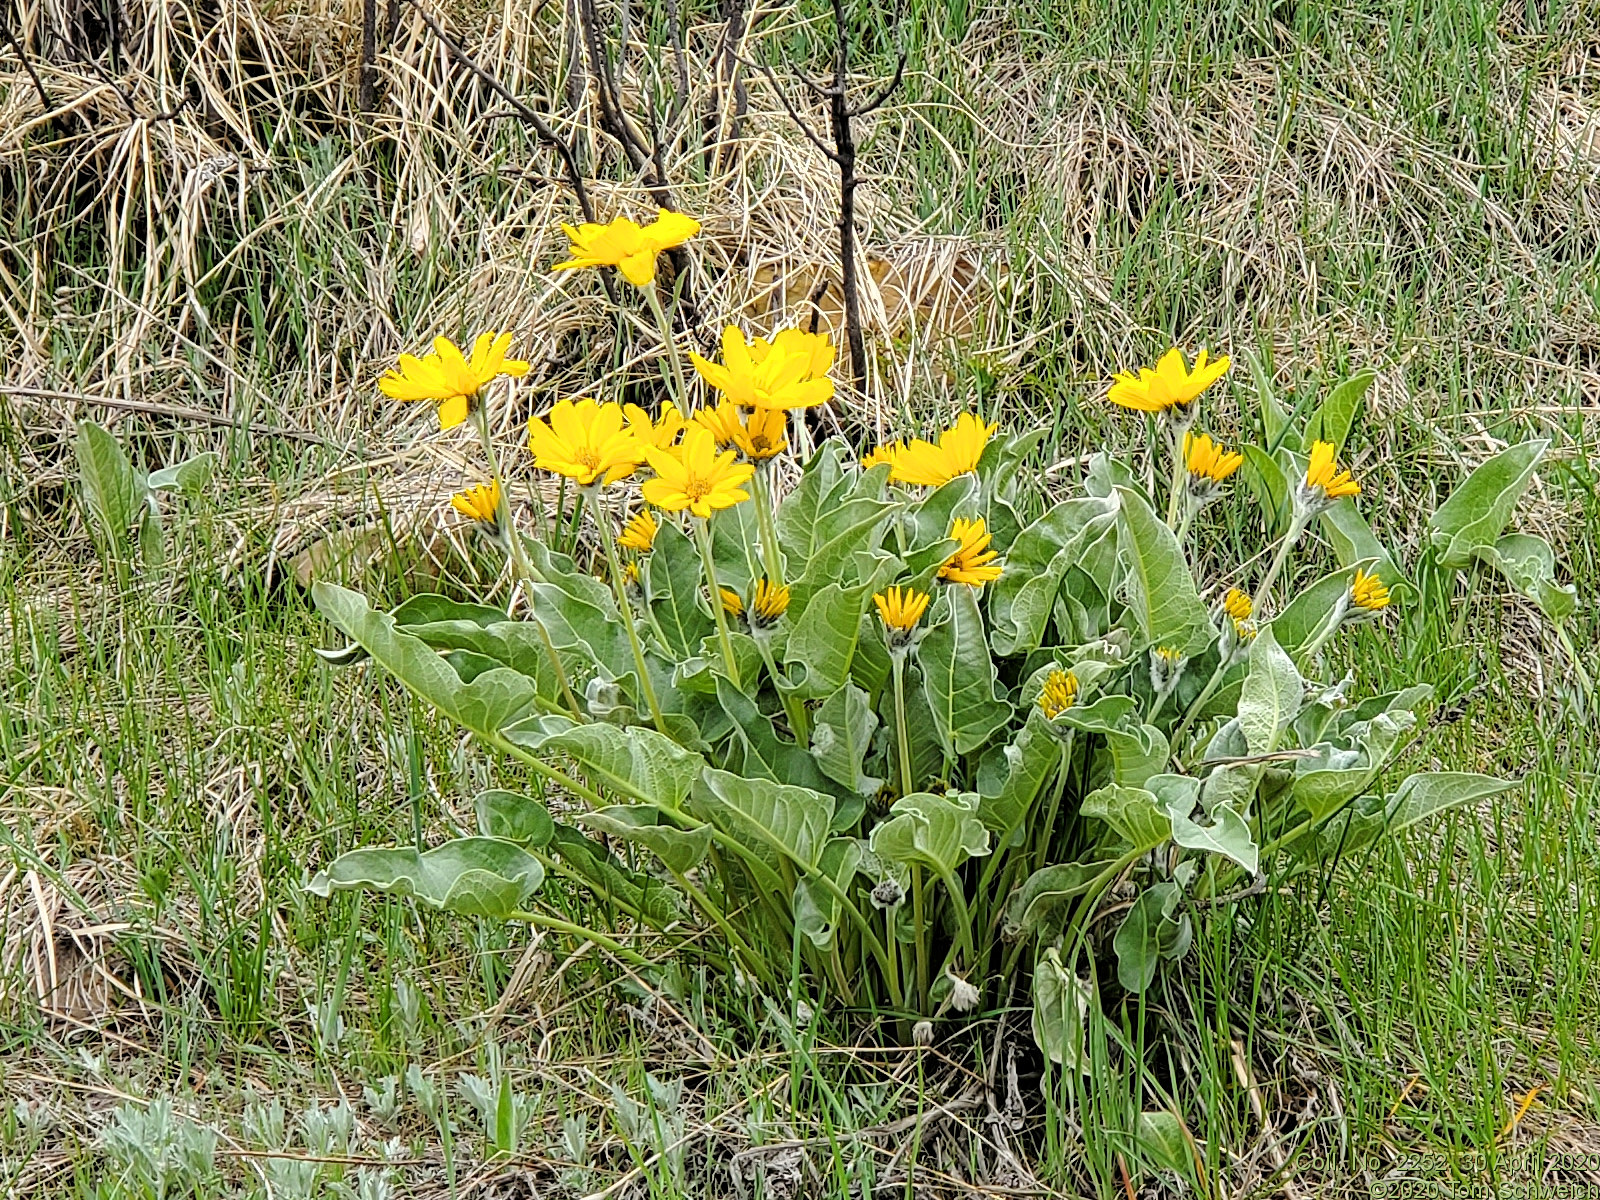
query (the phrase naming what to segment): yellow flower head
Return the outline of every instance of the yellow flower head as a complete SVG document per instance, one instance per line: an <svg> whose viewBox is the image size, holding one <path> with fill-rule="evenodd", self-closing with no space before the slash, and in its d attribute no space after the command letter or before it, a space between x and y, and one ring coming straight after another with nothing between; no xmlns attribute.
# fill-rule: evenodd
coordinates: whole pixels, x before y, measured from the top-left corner
<svg viewBox="0 0 1600 1200"><path fill-rule="evenodd" d="M1384 608L1390 603L1389 591L1376 574L1368 574L1358 569L1352 582L1350 596L1351 603L1370 613L1375 613Z"/></svg>
<svg viewBox="0 0 1600 1200"><path fill-rule="evenodd" d="M1230 588L1224 598L1222 606L1225 613L1236 623L1249 620L1253 615L1253 603L1250 596L1238 588Z"/></svg>
<svg viewBox="0 0 1600 1200"><path fill-rule="evenodd" d="M421 357L405 354L399 356L398 367L385 373L379 380L380 391L389 398L403 401L430 400L439 403L438 414L442 429L449 429L463 422L471 413L473 399L482 388L499 376L522 377L530 370L528 362L506 359L512 334L489 332L482 333L476 340L469 360L451 340L442 336L435 339L433 352Z"/></svg>
<svg viewBox="0 0 1600 1200"><path fill-rule="evenodd" d="M931 596L908 587L891 586L886 591L875 594L873 599L884 625L892 633L906 634L915 627L928 607Z"/></svg>
<svg viewBox="0 0 1600 1200"><path fill-rule="evenodd" d="M623 408L627 429L643 444L653 445L660 449L668 449L673 446L685 423L683 417L674 404L664 408L658 420L653 420L643 408L634 404L625 404Z"/></svg>
<svg viewBox="0 0 1600 1200"><path fill-rule="evenodd" d="M1074 673L1053 670L1047 678L1038 699L1039 706L1047 719L1052 720L1075 704L1079 689L1079 682Z"/></svg>
<svg viewBox="0 0 1600 1200"><path fill-rule="evenodd" d="M625 587L636 588L640 587L641 575L639 565L635 562L629 562L622 565L622 576Z"/></svg>
<svg viewBox="0 0 1600 1200"><path fill-rule="evenodd" d="M452 506L456 511L473 520L492 527L497 524L500 504L500 487L497 479L488 484L475 486L453 495L451 499Z"/></svg>
<svg viewBox="0 0 1600 1200"><path fill-rule="evenodd" d="M1243 462L1243 454L1227 451L1207 434L1196 435L1186 431L1183 441L1183 456L1192 482L1204 486L1220 485L1239 469Z"/></svg>
<svg viewBox="0 0 1600 1200"><path fill-rule="evenodd" d="M999 552L987 549L991 539L983 519L969 520L958 518L953 521L949 536L961 543L939 569L938 578L979 587L1000 577L1003 568L993 563Z"/></svg>
<svg viewBox="0 0 1600 1200"><path fill-rule="evenodd" d="M828 402L834 396L834 383L827 377L835 352L827 334L810 334L797 329L782 330L770 340L758 337L749 342L737 327L727 326L722 337L723 362L717 365L691 352L692 363L703 379L735 405L765 409L789 409L810 407Z"/></svg>
<svg viewBox="0 0 1600 1200"><path fill-rule="evenodd" d="M608 484L632 474L644 459L645 449L633 433L625 429L622 408L614 402L598 404L592 399L584 398L577 401L562 400L543 418L536 416L529 421L529 440L536 467L566 476L585 486L600 482Z"/></svg>
<svg viewBox="0 0 1600 1200"><path fill-rule="evenodd" d="M968 413L958 417L953 427L940 435L938 445L919 439L913 440L909 446L894 452L890 477L893 482L933 487L937 487L962 474L975 471L987 443L998 427L998 423L986 424L976 415Z"/></svg>
<svg viewBox="0 0 1600 1200"><path fill-rule="evenodd" d="M635 551L640 554L648 553L652 548L654 539L658 531L658 524L647 510L642 510L627 521L618 540L618 545Z"/></svg>
<svg viewBox="0 0 1600 1200"><path fill-rule="evenodd" d="M863 470L868 470L880 464L887 464L893 467L899 454L903 452L905 448L902 441L896 442L879 446L860 459L860 465Z"/></svg>
<svg viewBox="0 0 1600 1200"><path fill-rule="evenodd" d="M1229 369L1230 360L1225 356L1210 362L1204 349L1197 354L1192 372L1186 367L1183 353L1175 347L1162 356L1154 369L1140 368L1136 377L1132 372L1117 372L1108 397L1113 402L1127 408L1153 413L1162 413L1174 409L1185 409Z"/></svg>
<svg viewBox="0 0 1600 1200"><path fill-rule="evenodd" d="M744 604L737 592L725 587L719 587L719 595L723 610L728 615L738 617L744 613Z"/></svg>
<svg viewBox="0 0 1600 1200"><path fill-rule="evenodd" d="M674 450L661 450L653 446L644 446L644 454L657 476L641 485L644 497L651 504L670 511L689 509L696 517L709 518L715 510L730 507L749 498L742 486L755 471L751 464L736 464L734 451L718 452L712 433L702 426L691 424L685 428L682 443Z"/></svg>
<svg viewBox="0 0 1600 1200"><path fill-rule="evenodd" d="M775 585L768 579L764 577L758 581L754 594L752 605L752 617L758 625L771 625L781 618L786 611L790 601L790 589L786 586Z"/></svg>
<svg viewBox="0 0 1600 1200"><path fill-rule="evenodd" d="M733 447L748 461L757 462L772 458L787 448L787 413L780 409L752 409L747 417L742 415L738 407L725 398L714 408L701 408L693 419L710 431L721 449Z"/></svg>
<svg viewBox="0 0 1600 1200"><path fill-rule="evenodd" d="M1338 470L1333 444L1323 441L1314 441L1310 452L1306 480L1307 489L1321 488L1329 501L1359 494L1361 489L1349 472Z"/></svg>
<svg viewBox="0 0 1600 1200"><path fill-rule="evenodd" d="M680 245L701 230L700 224L689 216L659 208L657 220L642 227L627 218L618 218L605 225L586 223L578 227L562 224L570 243L571 260L556 265L555 270L616 266L630 283L642 288L653 284L658 256L662 252Z"/></svg>

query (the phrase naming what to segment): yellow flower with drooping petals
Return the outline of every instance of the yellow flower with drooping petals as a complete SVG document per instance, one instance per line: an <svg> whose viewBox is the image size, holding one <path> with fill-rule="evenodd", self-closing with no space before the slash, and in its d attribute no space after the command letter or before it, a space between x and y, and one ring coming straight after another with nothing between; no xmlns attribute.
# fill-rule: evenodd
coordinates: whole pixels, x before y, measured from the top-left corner
<svg viewBox="0 0 1600 1200"><path fill-rule="evenodd" d="M622 576L625 588L638 588L641 584L641 572L637 562L629 562L622 565Z"/></svg>
<svg viewBox="0 0 1600 1200"><path fill-rule="evenodd" d="M1198 351L1192 371L1186 366L1183 353L1175 347L1162 356L1154 369L1140 368L1137 375L1131 372L1117 372L1108 396L1111 401L1124 407L1150 413L1160 413L1185 409L1229 369L1230 361L1226 355L1210 362L1205 349Z"/></svg>
<svg viewBox="0 0 1600 1200"><path fill-rule="evenodd" d="M1038 698L1038 703L1046 719L1052 720L1075 705L1079 689L1079 682L1075 674L1069 671L1052 670L1047 678Z"/></svg>
<svg viewBox="0 0 1600 1200"><path fill-rule="evenodd" d="M666 406L658 419L652 419L643 407L633 404L624 404L623 409L627 429L643 444L653 445L660 449L668 449L673 446L685 423L681 414L675 406Z"/></svg>
<svg viewBox="0 0 1600 1200"><path fill-rule="evenodd" d="M828 402L834 395L834 382L827 377L835 353L827 334L810 334L797 329L782 330L769 341L761 336L749 341L736 326L727 326L722 337L723 363L714 363L691 351L690 357L699 375L734 405L764 409L789 409L810 407Z"/></svg>
<svg viewBox="0 0 1600 1200"><path fill-rule="evenodd" d="M893 454L890 478L892 482L933 487L939 486L962 474L974 472L990 438L998 428L998 423L985 424L977 415L967 413L958 417L953 427L940 434L937 446L919 438Z"/></svg>
<svg viewBox="0 0 1600 1200"><path fill-rule="evenodd" d="M1306 478L1306 488L1311 489L1321 488L1326 497L1330 501L1359 494L1361 490L1348 471L1340 471L1335 460L1335 451L1332 444L1324 441L1315 441L1311 447Z"/></svg>
<svg viewBox="0 0 1600 1200"><path fill-rule="evenodd" d="M744 605L742 600L735 590L724 587L719 587L719 595L723 611L730 616L739 617L744 613Z"/></svg>
<svg viewBox="0 0 1600 1200"><path fill-rule="evenodd" d="M529 441L536 467L566 476L585 486L598 482L610 484L633 473L644 459L646 449L632 433L625 428L622 408L615 402L597 404L593 399L583 398L577 401L559 400L545 417L534 416L529 423Z"/></svg>
<svg viewBox="0 0 1600 1200"><path fill-rule="evenodd" d="M458 512L474 521L493 527L497 525L501 495L498 480L492 480L489 484L475 486L454 494L451 498L452 507Z"/></svg>
<svg viewBox="0 0 1600 1200"><path fill-rule="evenodd" d="M860 467L865 471L881 464L888 464L892 468L899 454L903 452L905 448L902 441L895 442L878 446L860 459Z"/></svg>
<svg viewBox="0 0 1600 1200"><path fill-rule="evenodd" d="M1230 588L1224 598L1222 605L1224 612L1236 623L1249 620L1253 615L1253 603L1250 596L1238 588Z"/></svg>
<svg viewBox="0 0 1600 1200"><path fill-rule="evenodd" d="M1208 434L1195 434L1186 432L1182 444L1183 457L1192 482L1199 485L1208 487L1222 484L1237 471L1244 461L1242 454L1225 450L1221 444L1214 442Z"/></svg>
<svg viewBox="0 0 1600 1200"><path fill-rule="evenodd" d="M1390 604L1390 592L1376 574L1369 574L1357 568L1351 587L1350 602L1369 613L1376 613Z"/></svg>
<svg viewBox="0 0 1600 1200"><path fill-rule="evenodd" d="M710 431L721 449L733 447L748 461L757 462L772 458L787 448L787 412L781 409L752 409L747 416L742 415L738 407L724 398L715 408L701 408L693 419Z"/></svg>
<svg viewBox="0 0 1600 1200"><path fill-rule="evenodd" d="M1003 569L992 561L998 557L998 552L987 549L991 539L983 519L969 520L958 518L953 521L949 536L961 543L939 569L938 577L953 582L979 587L1000 577Z"/></svg>
<svg viewBox="0 0 1600 1200"><path fill-rule="evenodd" d="M790 589L786 586L776 585L763 576L757 583L751 608L753 618L758 625L770 625L775 623L786 611L790 601Z"/></svg>
<svg viewBox="0 0 1600 1200"><path fill-rule="evenodd" d="M402 353L397 368L386 372L379 380L379 390L389 398L403 401L430 400L439 404L438 415L442 429L449 429L465 421L472 411L473 400L484 386L500 376L521 377L531 369L527 362L506 359L512 334L490 332L482 333L475 341L469 360L450 339L441 336L435 339L433 352L421 357Z"/></svg>
<svg viewBox="0 0 1600 1200"><path fill-rule="evenodd" d="M647 510L642 510L627 521L618 539L618 545L635 551L641 555L651 551L654 539L658 531L658 524Z"/></svg>
<svg viewBox="0 0 1600 1200"><path fill-rule="evenodd" d="M931 598L928 593L919 592L909 587L890 586L885 592L876 593L873 598L881 619L891 633L907 633L917 625L928 607Z"/></svg>
<svg viewBox="0 0 1600 1200"><path fill-rule="evenodd" d="M728 508L749 498L742 487L755 471L751 464L735 464L735 453L731 450L718 453L712 433L701 425L691 424L685 427L682 443L674 450L666 451L645 445L644 454L657 476L641 485L645 499L657 507L671 511L689 509L696 517L709 518L717 509Z"/></svg>
<svg viewBox="0 0 1600 1200"><path fill-rule="evenodd" d="M562 224L570 243L571 260L555 265L555 270L616 266L630 283L641 288L654 284L658 256L664 251L678 246L701 231L700 223L686 215L659 208L657 219L644 227L627 218L618 218L607 224L585 223L578 227Z"/></svg>

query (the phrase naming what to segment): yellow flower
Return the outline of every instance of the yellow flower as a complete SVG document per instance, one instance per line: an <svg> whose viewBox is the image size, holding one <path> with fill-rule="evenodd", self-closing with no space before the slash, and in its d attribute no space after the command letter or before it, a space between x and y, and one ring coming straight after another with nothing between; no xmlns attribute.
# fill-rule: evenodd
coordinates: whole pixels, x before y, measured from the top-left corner
<svg viewBox="0 0 1600 1200"><path fill-rule="evenodd" d="M1076 703L1080 683L1074 673L1053 670L1047 678L1038 699L1039 705L1046 719L1053 720Z"/></svg>
<svg viewBox="0 0 1600 1200"><path fill-rule="evenodd" d="M1390 602L1390 596L1387 588L1376 574L1368 574L1358 569L1352 582L1350 596L1351 603L1368 612L1375 613L1387 606Z"/></svg>
<svg viewBox="0 0 1600 1200"><path fill-rule="evenodd" d="M633 433L625 429L622 408L614 402L598 404L592 399L584 398L577 401L562 400L543 418L536 416L529 420L529 439L536 467L566 476L586 487L598 481L608 484L632 474L644 459L645 449Z"/></svg>
<svg viewBox="0 0 1600 1200"><path fill-rule="evenodd" d="M512 335L490 331L482 334L475 341L471 357L467 359L450 339L441 336L435 339L433 352L422 357L404 354L399 357L397 368L386 372L379 380L380 391L390 398L403 401L430 400L439 403L438 414L442 429L449 429L463 422L471 413L473 399L482 388L499 376L521 377L530 370L528 362L505 359Z"/></svg>
<svg viewBox="0 0 1600 1200"><path fill-rule="evenodd" d="M702 226L691 217L659 208L657 220L642 227L627 218L618 218L605 225L586 223L578 227L562 224L569 241L572 259L556 265L555 270L616 266L629 282L641 288L651 285L655 278L657 258L661 252L678 246L699 232Z"/></svg>
<svg viewBox="0 0 1600 1200"><path fill-rule="evenodd" d="M657 476L641 485L644 497L651 504L670 511L689 509L696 517L709 518L715 510L727 508L747 499L749 494L741 487L755 471L751 464L735 464L733 451L718 452L712 434L699 424L685 427L682 443L675 450L667 451L646 445L643 452Z"/></svg>
<svg viewBox="0 0 1600 1200"><path fill-rule="evenodd" d="M710 431L720 448L734 447L749 461L761 461L772 458L787 448L787 413L780 409L752 409L747 418L742 416L738 407L724 398L715 408L701 408L693 419Z"/></svg>
<svg viewBox="0 0 1600 1200"><path fill-rule="evenodd" d="M753 616L759 624L769 625L775 623L786 611L790 601L790 589L786 586L777 586L764 577L758 581L753 598L752 609Z"/></svg>
<svg viewBox="0 0 1600 1200"><path fill-rule="evenodd" d="M979 587L1000 577L1003 569L991 561L998 557L998 552L987 549L991 539L983 519L969 520L958 518L953 521L949 536L961 543L941 567L938 573L938 578Z"/></svg>
<svg viewBox="0 0 1600 1200"><path fill-rule="evenodd" d="M641 577L640 568L636 562L628 562L622 566L622 574L624 585L628 587L636 588L640 586Z"/></svg>
<svg viewBox="0 0 1600 1200"><path fill-rule="evenodd" d="M692 352L690 356L699 375L735 405L767 409L788 409L810 407L828 402L834 396L834 383L827 377L835 352L826 334L809 334L797 329L782 330L771 341L758 337L749 342L737 327L727 326L722 336L723 364L713 363Z"/></svg>
<svg viewBox="0 0 1600 1200"><path fill-rule="evenodd" d="M1309 489L1321 488L1329 501L1359 494L1361 489L1348 471L1338 471L1333 444L1323 441L1315 441L1311 447L1305 485Z"/></svg>
<svg viewBox="0 0 1600 1200"><path fill-rule="evenodd" d="M742 615L744 608L743 602L737 593L731 589L724 587L719 587L719 594L724 613L736 617Z"/></svg>
<svg viewBox="0 0 1600 1200"><path fill-rule="evenodd" d="M670 405L664 408L658 421L653 420L641 406L626 403L623 408L627 429L643 444L653 445L660 449L670 449L684 426L684 419L675 406Z"/></svg>
<svg viewBox="0 0 1600 1200"><path fill-rule="evenodd" d="M890 631L909 632L920 620L930 603L930 596L908 587L891 586L886 591L875 594L873 599L883 623Z"/></svg>
<svg viewBox="0 0 1600 1200"><path fill-rule="evenodd" d="M909 446L894 452L890 477L892 482L937 487L962 474L975 471L988 440L998 427L997 423L986 425L978 416L968 413L958 417L953 428L940 434L938 446L921 439L913 440Z"/></svg>
<svg viewBox="0 0 1600 1200"><path fill-rule="evenodd" d="M1239 469L1243 462L1243 455L1237 452L1228 452L1206 434L1197 435L1186 432L1183 441L1183 456L1192 481L1202 485L1220 485Z"/></svg>
<svg viewBox="0 0 1600 1200"><path fill-rule="evenodd" d="M1225 613L1236 623L1249 620L1253 615L1253 603L1249 595L1237 588L1230 588L1224 598L1222 607Z"/></svg>
<svg viewBox="0 0 1600 1200"><path fill-rule="evenodd" d="M452 507L461 514L475 521L491 526L497 525L500 500L500 489L498 481L494 480L488 484L475 486L453 495L451 499Z"/></svg>
<svg viewBox="0 0 1600 1200"><path fill-rule="evenodd" d="M1186 408L1230 368L1230 360L1225 356L1209 362L1206 350L1198 351L1192 372L1187 368L1181 350L1174 348L1163 355L1154 369L1140 368L1137 377L1131 372L1117 372L1108 397L1113 402L1127 408L1154 413Z"/></svg>
<svg viewBox="0 0 1600 1200"><path fill-rule="evenodd" d="M642 510L626 522L617 544L641 554L647 553L652 549L654 539L658 531L658 524L647 510Z"/></svg>
<svg viewBox="0 0 1600 1200"><path fill-rule="evenodd" d="M880 464L887 464L893 467L898 457L905 449L903 442L896 442L879 446L862 458L859 464L863 470L868 470Z"/></svg>

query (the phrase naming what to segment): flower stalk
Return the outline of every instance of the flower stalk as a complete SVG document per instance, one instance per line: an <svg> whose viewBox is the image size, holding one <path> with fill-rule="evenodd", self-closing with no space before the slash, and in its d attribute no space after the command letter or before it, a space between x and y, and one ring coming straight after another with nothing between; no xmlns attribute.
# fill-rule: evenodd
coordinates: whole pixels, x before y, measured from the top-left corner
<svg viewBox="0 0 1600 1200"><path fill-rule="evenodd" d="M598 487L592 485L588 490L596 523L600 530L607 559L614 597L621 615L640 680L640 686L657 730L664 735L669 735L662 710L651 679L629 600L626 594L624 578L615 538L607 515L598 503Z"/></svg>
<svg viewBox="0 0 1600 1200"><path fill-rule="evenodd" d="M737 662L733 650L725 612L720 597L721 590L717 578L708 519L693 519L694 541L699 551L709 591L710 602L729 679L737 687L742 687Z"/></svg>
<svg viewBox="0 0 1600 1200"><path fill-rule="evenodd" d="M653 281L641 289L651 310L665 348L670 370L673 401L680 415L687 421L693 410L684 374L679 351L670 319L661 302L656 285Z"/></svg>

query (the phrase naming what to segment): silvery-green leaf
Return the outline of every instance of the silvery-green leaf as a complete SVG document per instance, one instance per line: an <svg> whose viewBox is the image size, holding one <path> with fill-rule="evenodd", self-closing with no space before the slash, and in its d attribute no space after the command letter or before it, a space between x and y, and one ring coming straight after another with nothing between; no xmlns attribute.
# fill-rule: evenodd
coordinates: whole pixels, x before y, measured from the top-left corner
<svg viewBox="0 0 1600 1200"><path fill-rule="evenodd" d="M1103 537L1115 524L1119 502L1115 496L1109 499L1083 498L1064 501L1050 508L1038 521L1021 531L1006 553L1004 574L988 586L993 645L997 654L1008 655L1036 650L1043 640L1057 595L1067 571L1083 560L1085 547Z"/></svg>
<svg viewBox="0 0 1600 1200"><path fill-rule="evenodd" d="M879 722L866 693L847 682L826 699L812 715L811 754L825 775L856 793L867 795L874 794L884 781L865 774L863 764Z"/></svg>
<svg viewBox="0 0 1600 1200"><path fill-rule="evenodd" d="M574 760L592 784L669 811L678 811L706 764L703 758L653 729L638 726L625 729L601 722L575 726L550 736L542 745L542 752L561 752Z"/></svg>
<svg viewBox="0 0 1600 1200"><path fill-rule="evenodd" d="M474 802L480 832L483 836L517 843L535 848L547 845L554 835L554 824L545 805L540 801L522 794L500 789L490 789L479 793Z"/></svg>
<svg viewBox="0 0 1600 1200"><path fill-rule="evenodd" d="M703 568L699 554L689 537L671 523L663 522L657 532L650 553L642 557L642 580L651 614L668 650L681 660L697 653L702 641L713 633L713 620L700 602L704 584Z"/></svg>
<svg viewBox="0 0 1600 1200"><path fill-rule="evenodd" d="M1033 978L1033 1034L1036 1044L1051 1060L1067 1070L1085 1073L1089 1070L1089 1057L1086 1046L1088 1014L1094 998L1088 985L1062 964L1057 950L1052 947L1045 950L1036 961Z"/></svg>
<svg viewBox="0 0 1600 1200"><path fill-rule="evenodd" d="M1204 649L1215 636L1206 607L1200 599L1186 559L1173 531L1156 515L1137 492L1130 488L1118 488L1122 559L1127 603L1149 645L1171 648L1191 656Z"/></svg>
<svg viewBox="0 0 1600 1200"><path fill-rule="evenodd" d="M1375 378L1375 373L1369 370L1360 372L1333 387L1306 424L1305 444L1318 440L1332 443L1336 454L1341 453L1363 401Z"/></svg>
<svg viewBox="0 0 1600 1200"><path fill-rule="evenodd" d="M989 836L977 816L978 800L975 794L937 795L930 793L914 793L896 800L887 819L873 829L870 841L871 852L881 860L896 863L927 866L941 875L950 875L969 857L989 854Z"/></svg>
<svg viewBox="0 0 1600 1200"><path fill-rule="evenodd" d="M947 752L953 757L976 751L1012 717L1011 705L998 694L996 669L984 632L975 589L965 585L953 585L946 593L950 598L950 619L928 631L914 652L922 672L925 691L934 722Z"/></svg>
<svg viewBox="0 0 1600 1200"><path fill-rule="evenodd" d="M336 891L360 889L415 897L429 906L459 914L507 920L544 881L541 863L516 844L492 838L471 837L458 839L422 853L411 847L358 849L340 856L325 871L317 873L306 889L323 898Z"/></svg>
<svg viewBox="0 0 1600 1200"><path fill-rule="evenodd" d="M848 679L860 633L862 612L867 600L865 588L841 589L838 584L830 583L815 592L797 620L791 623L784 659L789 674L795 681L795 691L802 699L819 699L834 692Z"/></svg>
<svg viewBox="0 0 1600 1200"><path fill-rule="evenodd" d="M1037 705L1033 703L1029 709L1026 721L1011 743L997 748L984 758L979 771L979 815L985 826L1002 838L1023 827L1041 792L1063 766L1063 745Z"/></svg>
<svg viewBox="0 0 1600 1200"><path fill-rule="evenodd" d="M1240 475L1267 517L1268 529L1275 533L1286 525L1290 508L1290 483L1278 461L1262 447L1247 443L1240 448L1245 460Z"/></svg>
<svg viewBox="0 0 1600 1200"><path fill-rule="evenodd" d="M1218 805L1202 825L1176 807L1169 809L1172 840L1185 848L1219 854L1229 859L1254 875L1259 870L1259 849L1244 817L1229 807Z"/></svg>
<svg viewBox="0 0 1600 1200"><path fill-rule="evenodd" d="M1163 1111L1145 1111L1140 1114L1137 1130L1137 1138L1140 1148L1151 1161L1161 1168L1175 1173L1187 1180L1192 1176L1194 1168L1194 1154L1181 1122L1174 1114Z"/></svg>
<svg viewBox="0 0 1600 1200"><path fill-rule="evenodd" d="M457 671L422 640L399 631L391 615L372 610L363 595L319 580L313 587L313 597L318 607L342 633L365 648L372 658L409 688L457 724L482 736L493 735L533 709L536 695L533 680L509 668L495 667L465 683Z"/></svg>
<svg viewBox="0 0 1600 1200"><path fill-rule="evenodd" d="M1303 651L1334 628L1344 610L1356 570L1372 571L1376 565L1374 561L1368 560L1331 573L1309 586L1285 606L1269 625L1277 643L1292 660L1299 661Z"/></svg>
<svg viewBox="0 0 1600 1200"><path fill-rule="evenodd" d="M89 508L104 536L114 544L121 544L139 509L142 490L131 463L114 435L94 422L85 420L78 423L74 445L80 479Z"/></svg>
<svg viewBox="0 0 1600 1200"><path fill-rule="evenodd" d="M584 813L576 818L578 823L645 848L657 855L673 874L682 875L701 863L710 847L714 830L708 825L687 831L662 820L661 810L652 805L616 805Z"/></svg>
<svg viewBox="0 0 1600 1200"><path fill-rule="evenodd" d="M825 844L818 866L819 872L834 883L837 893L822 885L815 877L806 876L797 881L793 902L793 909L796 929L822 951L831 948L844 908L839 896L846 895L862 862L864 851L858 839L846 837L834 837Z"/></svg>
<svg viewBox="0 0 1600 1200"><path fill-rule="evenodd" d="M817 791L761 779L745 778L709 767L702 774L693 792L692 807L695 814L751 848L776 868L781 854L804 866L815 866L827 839L834 808L834 799Z"/></svg>
<svg viewBox="0 0 1600 1200"><path fill-rule="evenodd" d="M1270 626L1261 631L1250 645L1248 667L1238 705L1238 720L1251 754L1270 753L1276 749L1281 732L1299 711L1305 688L1294 663L1278 644Z"/></svg>
<svg viewBox="0 0 1600 1200"><path fill-rule="evenodd" d="M1031 935L1047 942L1059 936L1067 920L1072 903L1087 892L1108 866L1106 861L1057 863L1037 870L1013 893L1006 907L1005 926L1008 941Z"/></svg>
<svg viewBox="0 0 1600 1200"><path fill-rule="evenodd" d="M1502 535L1491 550L1478 550L1478 556L1498 570L1505 579L1523 595L1537 604L1550 619L1559 624L1576 612L1577 602L1576 588L1571 584L1559 584L1556 580L1556 564L1554 552L1545 540L1537 536L1513 533Z"/></svg>
<svg viewBox="0 0 1600 1200"><path fill-rule="evenodd" d="M1389 551L1378 539L1357 507L1353 498L1342 498L1320 514L1319 521L1321 530L1334 552L1335 558L1341 567L1351 567L1366 562L1373 562L1373 571L1390 590L1402 590L1409 586L1400 567Z"/></svg>
<svg viewBox="0 0 1600 1200"><path fill-rule="evenodd" d="M1443 567L1465 569L1477 554L1493 549L1549 445L1545 439L1515 444L1480 465L1439 507L1429 520L1430 540Z"/></svg>
<svg viewBox="0 0 1600 1200"><path fill-rule="evenodd" d="M202 492L211 479L219 458L214 451L204 451L178 463L151 472L146 481L146 488L152 492L176 490L187 496L194 496Z"/></svg>
<svg viewBox="0 0 1600 1200"><path fill-rule="evenodd" d="M1082 816L1104 820L1133 851L1144 851L1159 845L1171 837L1171 822L1153 793L1143 788L1113 784L1096 790L1084 798L1080 810Z"/></svg>
<svg viewBox="0 0 1600 1200"><path fill-rule="evenodd" d="M1153 982L1160 959L1177 959L1186 952L1192 940L1192 926L1187 914L1180 911L1181 890L1177 884L1169 881L1152 885L1142 891L1124 917L1112 942L1117 956L1119 982L1128 992L1141 993Z"/></svg>

